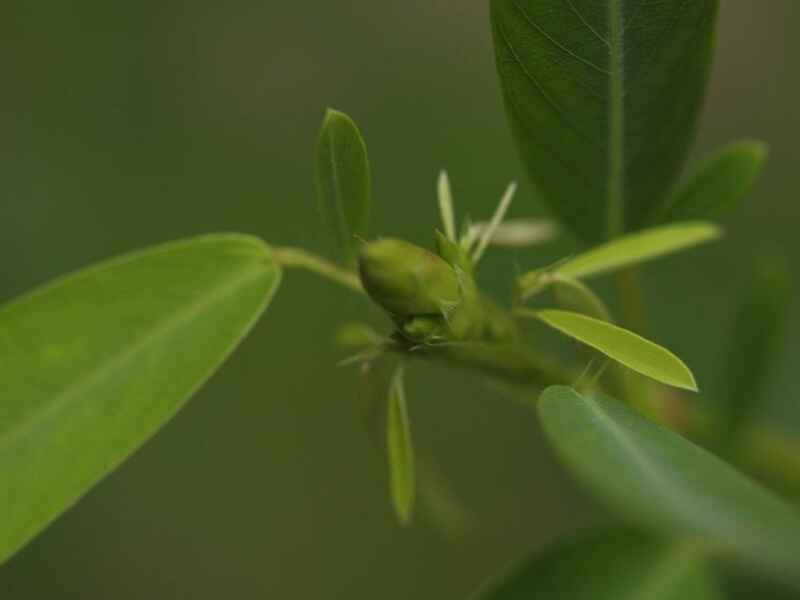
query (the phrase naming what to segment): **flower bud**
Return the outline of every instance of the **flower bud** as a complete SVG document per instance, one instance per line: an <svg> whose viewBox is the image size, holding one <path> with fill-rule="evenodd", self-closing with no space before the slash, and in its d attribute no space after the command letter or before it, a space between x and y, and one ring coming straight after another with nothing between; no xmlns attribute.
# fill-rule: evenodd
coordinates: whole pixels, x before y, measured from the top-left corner
<svg viewBox="0 0 800 600"><path fill-rule="evenodd" d="M457 275L448 263L435 254L405 241L396 239L383 239L362 245L359 257L359 267L362 284L373 301L395 316L406 317L421 315L439 315L458 304L460 300L460 289Z"/></svg>

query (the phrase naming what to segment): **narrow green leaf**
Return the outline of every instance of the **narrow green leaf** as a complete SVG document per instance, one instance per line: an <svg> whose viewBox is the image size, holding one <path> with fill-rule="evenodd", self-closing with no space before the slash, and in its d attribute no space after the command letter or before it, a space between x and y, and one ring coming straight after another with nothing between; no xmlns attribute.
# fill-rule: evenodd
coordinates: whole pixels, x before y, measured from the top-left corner
<svg viewBox="0 0 800 600"><path fill-rule="evenodd" d="M366 237L371 201L371 177L365 142L353 120L343 113L329 109L324 119L317 147L316 182L320 211L324 220L332 232L347 264L355 264L358 240L356 236Z"/></svg>
<svg viewBox="0 0 800 600"><path fill-rule="evenodd" d="M766 144L754 141L743 141L726 146L702 163L692 176L682 183L665 204L666 208L660 221L681 221L699 219L719 219L731 212L751 189L761 173L768 155L768 148Z"/></svg>
<svg viewBox="0 0 800 600"><path fill-rule="evenodd" d="M721 228L715 224L700 222L689 222L662 226L628 235L594 248L565 262L556 268L554 272L563 276L576 279L588 278L616 271L718 239L722 234Z"/></svg>
<svg viewBox="0 0 800 600"><path fill-rule="evenodd" d="M791 298L791 278L785 270L773 264L762 266L754 277L749 288L741 294L731 333L724 342L726 358L715 395L717 438L719 451L728 456L734 456L743 433L762 405L765 384L785 334L789 303Z"/></svg>
<svg viewBox="0 0 800 600"><path fill-rule="evenodd" d="M550 220L542 219L506 219L496 227L489 241L490 245L498 247L521 248L547 243L555 239L559 233L559 229L556 223ZM489 228L489 222L475 222L471 227L470 237L477 239Z"/></svg>
<svg viewBox="0 0 800 600"><path fill-rule="evenodd" d="M593 290L578 280L557 276L552 278L551 284L555 300L560 308L565 310L580 313L604 321L612 322L613 320L607 307L601 298L597 296Z"/></svg>
<svg viewBox="0 0 800 600"><path fill-rule="evenodd" d="M701 552L695 544L670 542L632 531L615 531L600 535L561 543L543 554L532 558L491 580L474 596L472 600L717 600L721 598L716 579Z"/></svg>
<svg viewBox="0 0 800 600"><path fill-rule="evenodd" d="M719 0L665 0L654 2L611 0L491 0L491 12L497 64L512 132L528 173L558 218L587 240L598 242L643 226L655 207L660 206L682 168L693 136L710 69Z"/></svg>
<svg viewBox="0 0 800 600"><path fill-rule="evenodd" d="M389 393L389 406L387 416L387 439L390 479L391 496L394 509L401 524L407 525L411 522L415 493L415 478L414 457L406 399L404 389L404 372L402 366L397 368L392 378Z"/></svg>
<svg viewBox="0 0 800 600"><path fill-rule="evenodd" d="M601 395L583 397L569 387L551 387L540 398L539 411L545 432L566 464L596 495L610 504L626 519L669 534L687 536L704 544L710 551L768 571L795 584L800 584L800 513L710 453L680 436L641 416L620 402Z"/></svg>
<svg viewBox="0 0 800 600"><path fill-rule="evenodd" d="M0 308L0 397L0 563L3 562L152 436L219 367L257 320L277 288L281 277L268 248L258 239L241 235L211 235L156 247L105 262L59 279Z"/></svg>
<svg viewBox="0 0 800 600"><path fill-rule="evenodd" d="M575 339L592 347L634 371L666 384L697 392L697 384L691 371L680 359L668 350L625 329L607 322L576 313L557 310L543 310L531 314L557 330Z"/></svg>

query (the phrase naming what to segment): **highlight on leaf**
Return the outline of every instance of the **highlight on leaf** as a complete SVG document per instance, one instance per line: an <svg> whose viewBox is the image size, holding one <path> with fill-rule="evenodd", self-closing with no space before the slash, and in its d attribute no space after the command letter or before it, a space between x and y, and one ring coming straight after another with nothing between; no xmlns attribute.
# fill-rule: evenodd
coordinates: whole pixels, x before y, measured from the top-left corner
<svg viewBox="0 0 800 600"><path fill-rule="evenodd" d="M366 237L371 203L371 177L366 145L357 126L348 115L332 109L327 110L319 136L316 159L316 184L319 209L324 222L332 232L345 262L350 266L355 264L359 237Z"/></svg>
<svg viewBox="0 0 800 600"><path fill-rule="evenodd" d="M553 220L543 219L511 219L505 221L496 227L489 241L489 245L498 247L517 248L522 248L546 243L556 239L560 232L558 225ZM472 224L471 228L474 233L470 234L477 239L487 231L489 226L488 222L483 221Z"/></svg>
<svg viewBox="0 0 800 600"><path fill-rule="evenodd" d="M630 369L665 384L692 391L698 391L697 383L690 369L678 357L668 350L632 332L613 324L581 314L559 310L544 310L540 311L520 310L519 315L538 319L553 328L597 350Z"/></svg>

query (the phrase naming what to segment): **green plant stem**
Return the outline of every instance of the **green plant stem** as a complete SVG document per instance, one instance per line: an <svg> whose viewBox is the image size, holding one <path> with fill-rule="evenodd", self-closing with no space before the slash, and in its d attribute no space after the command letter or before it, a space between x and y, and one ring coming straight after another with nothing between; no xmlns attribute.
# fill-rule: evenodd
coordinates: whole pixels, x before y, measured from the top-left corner
<svg viewBox="0 0 800 600"><path fill-rule="evenodd" d="M363 292L363 288L357 275L352 271L342 268L323 258L299 248L289 247L278 247L273 250L273 256L282 266L292 268L302 268L313 272L356 292Z"/></svg>

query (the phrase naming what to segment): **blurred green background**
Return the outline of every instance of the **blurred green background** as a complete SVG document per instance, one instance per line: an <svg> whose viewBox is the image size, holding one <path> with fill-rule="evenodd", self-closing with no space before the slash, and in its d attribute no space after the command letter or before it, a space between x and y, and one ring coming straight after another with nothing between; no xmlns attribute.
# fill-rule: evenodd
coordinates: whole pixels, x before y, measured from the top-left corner
<svg viewBox="0 0 800 600"><path fill-rule="evenodd" d="M449 169L459 210L479 218L489 214L509 179L523 179L511 216L546 215L524 178L506 126L493 61L486 0L255 2L244 1L34 2L7 0L0 7L0 301L64 272L136 247L208 231L245 230L274 243L299 245L328 254L332 248L316 214L312 184L313 146L325 106L348 111L362 127L370 149L375 185L374 232L429 243L436 215L434 189L438 169ZM361 301L306 273L289 272L267 316L224 368L160 434L0 570L0 596L11 599L172 598L461 598L501 566L566 534L610 518L562 475L530 414L472 377L420 365L411 372L408 389L418 451L436 464L471 520L468 530L456 538L447 536L422 507L416 525L405 531L395 525L387 499L385 467L359 420L356 372L335 365L344 356L332 340L338 322L362 315ZM692 364L703 388L712 396L736 298L764 257L786 262L795 280L800 273L798 138L800 131L800 4L795 0L748 1L723 1L717 60L695 155L735 138L753 136L770 142L773 155L765 176L743 209L729 222L725 242L665 261L645 274L655 337ZM795 370L800 334L795 317L761 413L781 426L800 431ZM578 247L566 237L556 244L525 252L493 251L481 277L501 298L516 268L540 266Z"/></svg>

